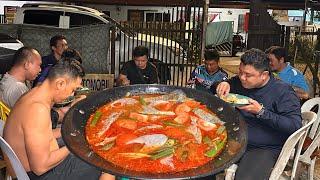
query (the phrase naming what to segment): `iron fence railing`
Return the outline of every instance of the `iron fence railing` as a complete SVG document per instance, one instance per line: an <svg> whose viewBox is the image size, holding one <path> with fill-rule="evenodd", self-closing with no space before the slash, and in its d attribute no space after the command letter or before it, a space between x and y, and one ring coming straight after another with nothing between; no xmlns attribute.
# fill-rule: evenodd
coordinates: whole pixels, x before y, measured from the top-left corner
<svg viewBox="0 0 320 180"><path fill-rule="evenodd" d="M0 15L0 24L5 24L5 16L4 15Z"/></svg>
<svg viewBox="0 0 320 180"><path fill-rule="evenodd" d="M121 32L117 32L115 44L115 71L116 77L124 63L132 59L132 51L136 46L141 45L148 47L150 54L149 58L157 67L161 84L164 84L180 86L185 86L190 76L191 71L198 65L201 63L201 43L203 15L202 16L203 7L198 5L191 4L180 7L172 7L171 13L171 18L170 22L149 21L149 22L140 22L135 21L121 22L127 31L133 31L135 35L131 36Z"/></svg>

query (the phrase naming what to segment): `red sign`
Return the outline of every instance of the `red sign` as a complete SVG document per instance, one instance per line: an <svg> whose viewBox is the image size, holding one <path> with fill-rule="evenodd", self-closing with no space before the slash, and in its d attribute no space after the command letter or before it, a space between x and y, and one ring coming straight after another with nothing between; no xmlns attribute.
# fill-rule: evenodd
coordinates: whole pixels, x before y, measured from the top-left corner
<svg viewBox="0 0 320 180"><path fill-rule="evenodd" d="M249 14L248 11L245 15L244 20L244 25L243 23L244 29L245 30L243 31L248 32L249 22Z"/></svg>
<svg viewBox="0 0 320 180"><path fill-rule="evenodd" d="M4 13L5 19L5 23L9 23L7 24L13 23L13 21L15 17L16 12L18 7L16 6L4 6Z"/></svg>

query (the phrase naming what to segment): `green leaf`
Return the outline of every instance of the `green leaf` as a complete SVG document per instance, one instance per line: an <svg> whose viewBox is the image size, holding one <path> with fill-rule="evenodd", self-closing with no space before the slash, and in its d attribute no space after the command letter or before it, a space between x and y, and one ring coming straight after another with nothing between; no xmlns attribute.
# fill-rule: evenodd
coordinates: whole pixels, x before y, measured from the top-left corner
<svg viewBox="0 0 320 180"><path fill-rule="evenodd" d="M163 124L167 126L180 127L184 127L184 125L175 123L168 121L163 121Z"/></svg>
<svg viewBox="0 0 320 180"><path fill-rule="evenodd" d="M219 153L222 148L223 148L226 141L221 141L217 143L215 147L211 149L206 152L205 151L205 156L209 157L213 157L217 155L218 151Z"/></svg>
<svg viewBox="0 0 320 180"><path fill-rule="evenodd" d="M115 141L112 142L107 144L102 147L101 150L106 151L107 151L113 147L115 143Z"/></svg>
<svg viewBox="0 0 320 180"><path fill-rule="evenodd" d="M216 134L220 135L221 134L223 133L226 128L224 127L226 126L220 126L216 132Z"/></svg>
<svg viewBox="0 0 320 180"><path fill-rule="evenodd" d="M206 135L203 139L203 142L208 145L211 145L212 144L212 140L207 136Z"/></svg>
<svg viewBox="0 0 320 180"><path fill-rule="evenodd" d="M147 104L143 97L141 96L139 96L139 100L140 102L143 106L147 105Z"/></svg>
<svg viewBox="0 0 320 180"><path fill-rule="evenodd" d="M101 117L102 116L102 112L98 111L95 112L97 113L95 113L93 118L90 124L90 127L94 127L97 123Z"/></svg>
<svg viewBox="0 0 320 180"><path fill-rule="evenodd" d="M151 157L149 157L153 160L156 160L162 158L167 157L173 154L174 152L174 148L168 148L164 149L163 151L161 151L158 153L151 155Z"/></svg>

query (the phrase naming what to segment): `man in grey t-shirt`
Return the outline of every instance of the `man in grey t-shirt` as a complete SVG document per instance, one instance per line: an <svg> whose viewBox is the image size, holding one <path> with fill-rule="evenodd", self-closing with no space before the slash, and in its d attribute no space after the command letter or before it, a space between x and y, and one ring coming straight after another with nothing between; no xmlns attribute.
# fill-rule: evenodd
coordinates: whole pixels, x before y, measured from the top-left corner
<svg viewBox="0 0 320 180"><path fill-rule="evenodd" d="M25 92L29 91L29 87L26 85L26 81L31 81L35 79L41 70L41 57L37 50L29 47L21 47L15 54L13 58L13 66L10 71L6 73L0 82L0 97L3 102L10 108L12 108L16 102Z"/></svg>

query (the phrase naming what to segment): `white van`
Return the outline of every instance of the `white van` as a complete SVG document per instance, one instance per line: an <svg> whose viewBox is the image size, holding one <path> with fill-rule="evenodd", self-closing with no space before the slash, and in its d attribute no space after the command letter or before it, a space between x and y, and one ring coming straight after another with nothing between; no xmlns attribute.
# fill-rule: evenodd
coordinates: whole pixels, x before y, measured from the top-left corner
<svg viewBox="0 0 320 180"><path fill-rule="evenodd" d="M86 25L96 24L109 23L110 20L106 20L109 17L100 12L94 9L85 7L68 5L54 4L26 4L17 9L16 15L14 20L14 24L26 24L43 25L57 27L67 29L72 27L76 27Z"/></svg>
<svg viewBox="0 0 320 180"><path fill-rule="evenodd" d="M132 47L119 48L120 44L123 44L123 42L133 42L133 44L138 44L143 45L149 48L150 54L150 58L158 62L167 62L167 60L175 60L169 63L183 63L183 56L182 49L178 43L162 37L156 37L145 34L137 33L133 36L129 36L123 32L120 24L108 16L103 13L91 8L79 6L70 5L52 4L26 4L19 8L18 9L14 20L14 24L25 24L42 25L67 29L69 28L95 24L111 23L117 26L120 30L121 35L121 39L117 38L115 44L116 70L115 74L117 77L118 73L117 70L121 63L125 61L125 56L119 56L119 53L124 54L128 52L131 53L132 51ZM167 53L160 53L165 52Z"/></svg>

